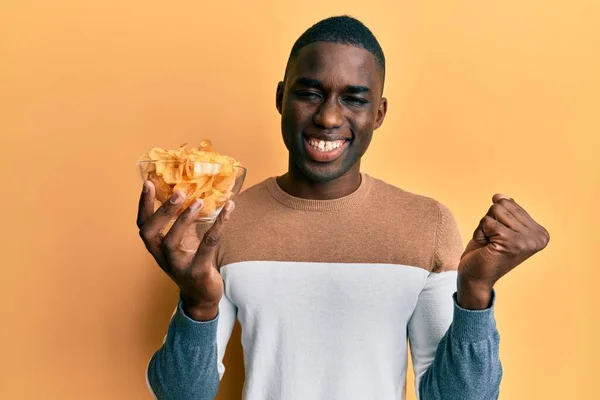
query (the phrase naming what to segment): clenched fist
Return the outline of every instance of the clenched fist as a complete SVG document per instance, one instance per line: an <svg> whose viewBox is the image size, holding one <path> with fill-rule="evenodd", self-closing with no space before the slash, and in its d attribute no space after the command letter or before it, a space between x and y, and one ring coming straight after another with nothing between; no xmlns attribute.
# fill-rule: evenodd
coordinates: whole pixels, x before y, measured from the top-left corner
<svg viewBox="0 0 600 400"><path fill-rule="evenodd" d="M526 211L513 200L501 194L495 194L492 200L493 204L487 213L481 220L462 256L458 269L458 286L457 299L459 306L468 309L484 309L490 305L492 288L498 280L524 261L547 246L550 238L548 231L534 220Z"/></svg>

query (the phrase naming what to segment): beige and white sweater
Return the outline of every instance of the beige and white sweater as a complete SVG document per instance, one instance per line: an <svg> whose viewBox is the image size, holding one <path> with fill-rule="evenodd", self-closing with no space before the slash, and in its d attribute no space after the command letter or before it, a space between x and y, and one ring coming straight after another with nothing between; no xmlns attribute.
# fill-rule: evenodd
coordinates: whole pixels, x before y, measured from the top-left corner
<svg viewBox="0 0 600 400"><path fill-rule="evenodd" d="M213 321L199 322L188 319L179 306L171 322L165 342L149 363L148 378L153 394L162 399L213 399L224 371L222 359L236 318L241 323L246 375L244 400L323 400L404 399L408 349L412 352L417 391L422 400L447 399L497 399L501 372L493 310L469 311L460 309L453 298L456 288L456 271L463 245L454 217L447 208L435 200L410 193L364 174L359 189L348 196L332 200L308 200L290 196L271 178L240 193L220 245L217 260L224 281L225 293L219 307L219 317Z"/></svg>

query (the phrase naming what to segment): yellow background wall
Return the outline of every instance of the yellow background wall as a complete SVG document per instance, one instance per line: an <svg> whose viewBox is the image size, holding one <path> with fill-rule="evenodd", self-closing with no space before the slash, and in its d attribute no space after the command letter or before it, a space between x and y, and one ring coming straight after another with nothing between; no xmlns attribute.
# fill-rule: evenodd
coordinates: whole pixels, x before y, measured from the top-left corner
<svg viewBox="0 0 600 400"><path fill-rule="evenodd" d="M151 146L171 147L209 137L221 151L241 159L249 169L247 186L286 170L286 152L280 137L274 94L293 41L311 24L333 14L348 13L362 19L380 39L388 60L387 96L390 110L364 161L364 171L409 190L438 198L454 211L466 242L496 191L510 194L546 225L553 237L548 249L513 272L498 285L497 319L501 333L501 353L505 370L501 399L596 399L600 328L598 324L599 239L600 57L600 7L598 1L376 1L230 2L109 0L101 1L3 1L0 5L0 110L2 206L0 302L0 399L148 399L144 377L147 360L160 344L177 297L176 288L150 259L138 237L134 220L141 183L133 166L138 155ZM229 367L218 399L238 399L243 377L237 329L225 360Z"/></svg>

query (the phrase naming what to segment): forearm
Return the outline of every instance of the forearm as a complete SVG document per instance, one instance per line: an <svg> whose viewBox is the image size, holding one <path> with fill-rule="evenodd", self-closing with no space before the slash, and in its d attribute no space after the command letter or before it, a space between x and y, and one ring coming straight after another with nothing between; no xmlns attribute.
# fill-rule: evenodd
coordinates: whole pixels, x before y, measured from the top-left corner
<svg viewBox="0 0 600 400"><path fill-rule="evenodd" d="M216 395L219 384L219 375L217 365L218 352L217 347L217 319L204 322L194 321L184 314L180 304L170 323L166 339L163 345L153 356L148 367L148 382L155 396L159 399L172 399L183 400L187 399L206 400L213 400Z"/></svg>
<svg viewBox="0 0 600 400"><path fill-rule="evenodd" d="M422 376L419 385L420 400L488 400L497 399L499 395L499 387L502 376L502 369L499 357L499 337L493 314L493 307L475 311L462 309L455 303L453 322L448 330L439 343L433 362Z"/></svg>

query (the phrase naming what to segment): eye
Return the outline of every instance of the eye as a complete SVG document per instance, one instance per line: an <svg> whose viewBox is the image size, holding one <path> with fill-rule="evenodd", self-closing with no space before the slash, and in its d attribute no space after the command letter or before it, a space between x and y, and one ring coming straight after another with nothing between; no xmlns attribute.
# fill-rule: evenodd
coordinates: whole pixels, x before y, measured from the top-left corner
<svg viewBox="0 0 600 400"><path fill-rule="evenodd" d="M310 100L317 100L322 98L321 94L316 92L310 91L305 91L301 90L295 92L296 96L301 99Z"/></svg>
<svg viewBox="0 0 600 400"><path fill-rule="evenodd" d="M369 101L365 99L360 97L352 96L346 96L348 97L344 97L343 101L346 103L351 104L349 105L360 107L366 105Z"/></svg>

